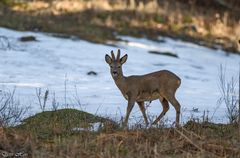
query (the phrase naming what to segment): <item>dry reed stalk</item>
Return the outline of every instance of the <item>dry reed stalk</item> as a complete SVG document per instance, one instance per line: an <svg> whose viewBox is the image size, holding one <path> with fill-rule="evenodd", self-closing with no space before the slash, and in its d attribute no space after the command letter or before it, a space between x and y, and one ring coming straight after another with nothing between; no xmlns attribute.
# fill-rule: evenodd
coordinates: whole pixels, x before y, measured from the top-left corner
<svg viewBox="0 0 240 158"><path fill-rule="evenodd" d="M200 147L200 146L195 143L188 137L182 132L176 128L175 127L175 131L184 138L191 144L195 147L200 151L202 151L200 152L204 151L204 149Z"/></svg>
<svg viewBox="0 0 240 158"><path fill-rule="evenodd" d="M186 128L182 127L182 130L187 133L194 136L199 139L202 140L203 140L203 137L202 137L194 132L192 131L187 130Z"/></svg>

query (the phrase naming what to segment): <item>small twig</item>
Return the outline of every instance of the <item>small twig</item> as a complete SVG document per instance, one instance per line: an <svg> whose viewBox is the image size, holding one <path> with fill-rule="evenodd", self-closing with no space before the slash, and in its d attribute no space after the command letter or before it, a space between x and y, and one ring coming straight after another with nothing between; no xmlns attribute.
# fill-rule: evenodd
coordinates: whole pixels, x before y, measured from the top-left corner
<svg viewBox="0 0 240 158"><path fill-rule="evenodd" d="M67 102L67 74L65 74L64 88L64 94L65 108L67 108L68 107Z"/></svg>
<svg viewBox="0 0 240 158"><path fill-rule="evenodd" d="M219 102L219 107L223 101L226 107L226 114L228 119L230 123L236 123L237 121L239 111L237 105L238 100L236 96L237 93L236 88L236 83L237 83L234 77L231 77L231 80L228 81L226 77L226 67L223 71L223 69L222 65L220 65L219 82L219 89L221 93L221 97L218 102Z"/></svg>
<svg viewBox="0 0 240 158"><path fill-rule="evenodd" d="M10 42L8 38L5 36L0 36L0 49L6 50L11 48Z"/></svg>
<svg viewBox="0 0 240 158"><path fill-rule="evenodd" d="M82 106L81 101L78 94L77 86L76 85L74 86L75 90L75 94L74 98L77 104L81 110L83 110Z"/></svg>
<svg viewBox="0 0 240 158"><path fill-rule="evenodd" d="M36 88L36 95L38 99L39 105L42 111L43 111L43 109L41 99L41 88Z"/></svg>
<svg viewBox="0 0 240 158"><path fill-rule="evenodd" d="M47 90L45 91L44 100L43 107L43 111L45 111L46 103L48 98L49 90Z"/></svg>
<svg viewBox="0 0 240 158"><path fill-rule="evenodd" d="M58 102L57 104L56 99L55 92L53 93L52 106L52 110L56 111L58 108Z"/></svg>
<svg viewBox="0 0 240 158"><path fill-rule="evenodd" d="M15 99L14 94L15 96L15 89L16 91L15 87L14 90L10 92L4 92L0 94L1 99L0 110L0 126L6 126L13 125L18 122L21 121L25 113L27 112L28 108L22 108L19 101Z"/></svg>

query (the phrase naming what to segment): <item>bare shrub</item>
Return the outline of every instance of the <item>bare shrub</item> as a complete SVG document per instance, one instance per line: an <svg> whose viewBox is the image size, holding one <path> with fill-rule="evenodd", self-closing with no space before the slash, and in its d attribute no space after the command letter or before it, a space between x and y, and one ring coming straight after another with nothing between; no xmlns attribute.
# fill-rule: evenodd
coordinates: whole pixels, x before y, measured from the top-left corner
<svg viewBox="0 0 240 158"><path fill-rule="evenodd" d="M0 36L0 51L2 49L3 50L7 50L11 48L11 47L9 39L5 36Z"/></svg>
<svg viewBox="0 0 240 158"><path fill-rule="evenodd" d="M58 109L59 105L58 101L57 103L55 92L53 92L52 103L52 110L55 111Z"/></svg>
<svg viewBox="0 0 240 158"><path fill-rule="evenodd" d="M13 39L6 36L0 35L0 50L6 51L9 50L13 50L20 51L24 50L22 46L15 43L17 42L13 40Z"/></svg>
<svg viewBox="0 0 240 158"><path fill-rule="evenodd" d="M238 79L233 76L229 78L231 79L229 80L227 80L227 76L226 75L225 70L222 65L220 65L219 76L219 88L221 92L221 97L219 100L220 105L223 102L227 108L226 115L230 123L237 123L238 120L240 115L239 106L239 101L240 95L238 90L240 87L240 85L237 85L237 81ZM239 72L240 74L240 69Z"/></svg>
<svg viewBox="0 0 240 158"><path fill-rule="evenodd" d="M42 92L41 88L36 88L36 96L37 96L40 108L42 111L45 111L46 105L48 98L49 90L46 90L44 94L44 96L42 96ZM43 103L42 101L43 99Z"/></svg>
<svg viewBox="0 0 240 158"><path fill-rule="evenodd" d="M28 108L21 106L20 101L16 99L14 95L15 95L15 88L14 90L9 92L1 91L0 96L0 127L4 127L14 125L22 120L24 115L27 111Z"/></svg>

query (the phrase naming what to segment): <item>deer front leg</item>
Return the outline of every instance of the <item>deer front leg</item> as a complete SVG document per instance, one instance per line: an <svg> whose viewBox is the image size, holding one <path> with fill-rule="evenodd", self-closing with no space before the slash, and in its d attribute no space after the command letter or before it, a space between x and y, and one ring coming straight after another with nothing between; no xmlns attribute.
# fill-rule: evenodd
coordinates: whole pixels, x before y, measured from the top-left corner
<svg viewBox="0 0 240 158"><path fill-rule="evenodd" d="M128 99L128 104L126 113L125 120L123 126L125 129L127 128L129 116L130 116L130 112L132 111L135 101L135 99L131 98Z"/></svg>
<svg viewBox="0 0 240 158"><path fill-rule="evenodd" d="M147 118L145 106L144 108L144 102L143 101L141 102L137 102L142 113L144 118L144 120L146 124L147 127L149 123Z"/></svg>

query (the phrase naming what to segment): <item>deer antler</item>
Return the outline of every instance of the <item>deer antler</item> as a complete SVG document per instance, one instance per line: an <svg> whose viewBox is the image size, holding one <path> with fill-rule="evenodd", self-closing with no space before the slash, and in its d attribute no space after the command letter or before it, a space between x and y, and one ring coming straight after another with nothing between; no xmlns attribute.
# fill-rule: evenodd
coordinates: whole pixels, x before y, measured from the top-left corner
<svg viewBox="0 0 240 158"><path fill-rule="evenodd" d="M118 49L117 55L117 59L115 60L119 61L120 59L120 49Z"/></svg>
<svg viewBox="0 0 240 158"><path fill-rule="evenodd" d="M115 60L115 56L113 52L113 49L111 52L112 60Z"/></svg>

